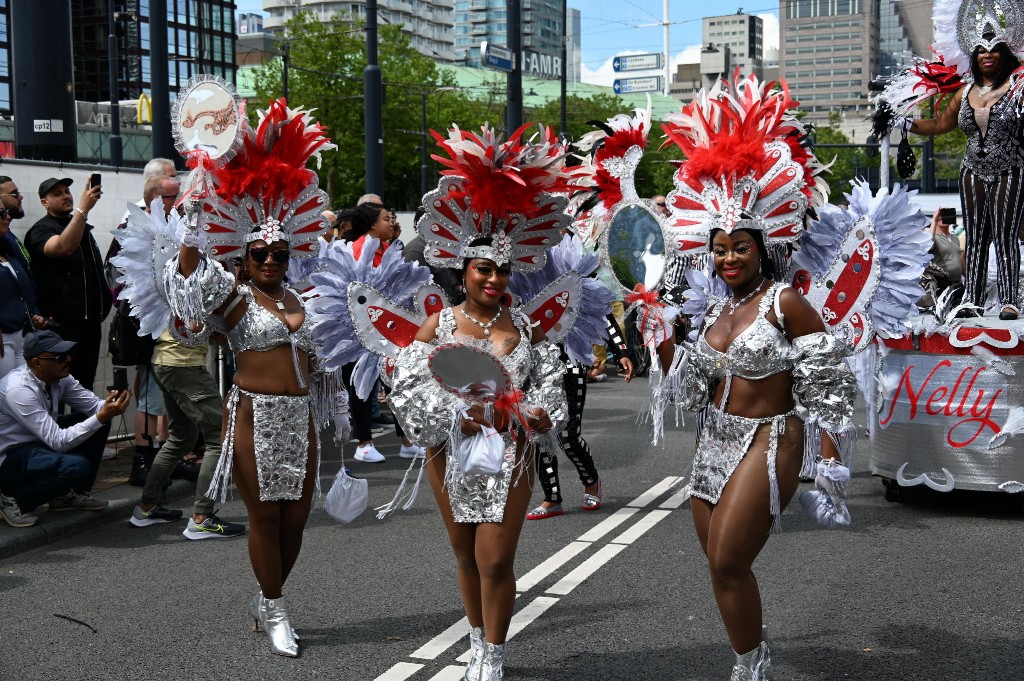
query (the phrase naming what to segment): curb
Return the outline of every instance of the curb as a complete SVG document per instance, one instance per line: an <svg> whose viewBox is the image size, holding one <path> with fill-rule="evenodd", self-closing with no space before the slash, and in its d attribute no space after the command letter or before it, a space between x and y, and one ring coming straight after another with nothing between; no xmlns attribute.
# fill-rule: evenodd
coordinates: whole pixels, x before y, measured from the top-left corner
<svg viewBox="0 0 1024 681"><path fill-rule="evenodd" d="M44 511L40 516L40 523L26 528L12 528L0 523L0 559L6 558L115 522L125 520L130 517L141 493L141 488L128 488L139 490L137 494L128 499L123 498L109 499L109 506L100 512L80 511L52 514ZM174 479L164 493L167 502L176 501L194 494L196 482ZM117 493L126 485L120 485L107 491ZM106 498L106 494L101 493L94 496Z"/></svg>

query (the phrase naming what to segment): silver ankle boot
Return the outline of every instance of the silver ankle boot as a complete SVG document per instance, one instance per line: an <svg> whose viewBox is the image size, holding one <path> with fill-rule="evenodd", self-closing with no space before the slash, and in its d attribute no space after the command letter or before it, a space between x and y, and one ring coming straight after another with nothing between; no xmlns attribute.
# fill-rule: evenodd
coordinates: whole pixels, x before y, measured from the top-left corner
<svg viewBox="0 0 1024 681"><path fill-rule="evenodd" d="M259 592L249 601L249 613L254 622L251 631L255 633L259 631L260 627L260 613L264 599L261 591ZM301 640L298 632L293 627L292 632L293 636L296 641L300 641Z"/></svg>
<svg viewBox="0 0 1024 681"><path fill-rule="evenodd" d="M483 656L480 673L479 681L500 681L504 678L503 671L503 664L507 651L507 644L495 644L484 641Z"/></svg>
<svg viewBox="0 0 1024 681"><path fill-rule="evenodd" d="M484 654L484 643L483 639L484 633L482 627L471 627L469 635L471 658L469 662L465 676L465 681L479 681Z"/></svg>
<svg viewBox="0 0 1024 681"><path fill-rule="evenodd" d="M772 681L773 677L772 673L769 647L767 641L762 641L760 645L753 650L743 654L736 653L736 663L732 670L730 681Z"/></svg>
<svg viewBox="0 0 1024 681"><path fill-rule="evenodd" d="M286 601L283 596L276 599L262 599L262 604L260 622L266 630L270 640L272 652L276 654L292 657L298 657L298 646L291 627L287 611Z"/></svg>

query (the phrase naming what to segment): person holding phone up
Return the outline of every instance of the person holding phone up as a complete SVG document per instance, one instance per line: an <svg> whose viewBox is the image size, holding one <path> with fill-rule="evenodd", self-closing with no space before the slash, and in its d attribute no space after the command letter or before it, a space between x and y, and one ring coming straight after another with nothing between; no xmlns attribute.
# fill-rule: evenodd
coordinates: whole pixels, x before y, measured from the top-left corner
<svg viewBox="0 0 1024 681"><path fill-rule="evenodd" d="M931 307L938 296L948 288L963 286L963 255L959 238L951 232L951 227L956 224L956 208L939 208L933 215L930 230L933 241L930 251L932 258L923 275L921 284L926 293L919 302L920 307Z"/></svg>
<svg viewBox="0 0 1024 681"><path fill-rule="evenodd" d="M88 221L88 214L102 196L102 186L89 181L76 203L70 189L72 178L49 178L40 184L38 194L46 213L26 234L25 244L31 256L32 271L37 287L37 300L42 317L53 319L59 326L49 323L48 328L58 330L65 339L77 343L71 358L70 374L89 390L93 390L102 337L102 323L112 307L112 295L104 276L103 261ZM100 179L96 174L91 180Z"/></svg>
<svg viewBox="0 0 1024 681"><path fill-rule="evenodd" d="M82 510L100 511L107 507L107 501L93 498L91 494L113 418L124 413L130 403L131 390L113 390L102 400L70 375L70 353L76 344L48 330L31 333L26 337L23 352L27 362L0 379L0 517L13 527L29 527L39 520L31 511L47 502L51 512ZM69 405L74 412L65 415L60 413L61 403Z"/></svg>

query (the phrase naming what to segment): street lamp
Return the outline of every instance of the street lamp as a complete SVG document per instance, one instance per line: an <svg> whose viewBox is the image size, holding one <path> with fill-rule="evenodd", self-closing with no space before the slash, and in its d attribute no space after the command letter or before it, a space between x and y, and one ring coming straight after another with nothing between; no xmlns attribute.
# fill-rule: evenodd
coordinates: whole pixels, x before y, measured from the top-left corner
<svg viewBox="0 0 1024 681"><path fill-rule="evenodd" d="M111 166L120 167L123 161L123 151L120 130L118 61L118 44L117 27L120 22L137 21L139 17L133 12L112 11L114 7L110 7L108 22L108 70L110 94L111 127L110 144Z"/></svg>
<svg viewBox="0 0 1024 681"><path fill-rule="evenodd" d="M421 123L421 195L425 195L429 190L429 172L428 168L429 158L427 150L428 141L427 118L427 95L431 93L437 93L454 91L459 88L444 86L431 91L425 90L421 91L421 112L422 116Z"/></svg>

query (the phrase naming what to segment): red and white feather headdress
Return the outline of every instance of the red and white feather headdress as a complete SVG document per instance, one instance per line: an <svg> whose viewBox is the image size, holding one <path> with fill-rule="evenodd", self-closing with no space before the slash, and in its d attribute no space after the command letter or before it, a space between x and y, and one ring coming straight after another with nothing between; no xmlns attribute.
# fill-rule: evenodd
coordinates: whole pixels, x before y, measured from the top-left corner
<svg viewBox="0 0 1024 681"><path fill-rule="evenodd" d="M446 166L438 187L423 197L425 213L415 227L425 241L425 259L434 266L461 269L464 258L485 257L501 265L508 263L514 271L533 272L544 266L547 251L560 242L562 229L571 221L565 211L572 173L565 168L566 149L549 128L541 126L538 134L526 142L522 138L528 126L523 126L502 143L486 124L480 134L461 131L457 126L448 131L448 138L431 131L447 156L433 155L434 159ZM471 242L482 237L491 237L491 246L471 247Z"/></svg>
<svg viewBox="0 0 1024 681"><path fill-rule="evenodd" d="M827 201L828 187L821 175L825 169L805 144L806 133L798 120L789 112L799 104L791 99L786 83L762 83L753 75L741 79L736 71L731 85L721 80L709 91L702 90L680 113L670 114L663 128L669 140L682 150L686 158L674 176L675 188L666 199L671 212L666 229L682 256L706 252L709 234L713 230L755 229L763 232L767 244L791 242L799 238L807 208L821 205Z"/></svg>
<svg viewBox="0 0 1024 681"><path fill-rule="evenodd" d="M203 197L203 223L210 256L221 261L242 255L247 244L259 239L268 242L287 241L294 257L310 256L316 253L319 238L329 227L321 214L328 204L327 194L319 189L317 174L306 166L311 158L316 157L319 166L320 152L336 148L325 135L325 128L311 119L310 112L300 109L290 109L283 98L272 102L267 110L259 112L259 124L255 130L246 123L242 146L230 161L211 170L214 192Z"/></svg>

